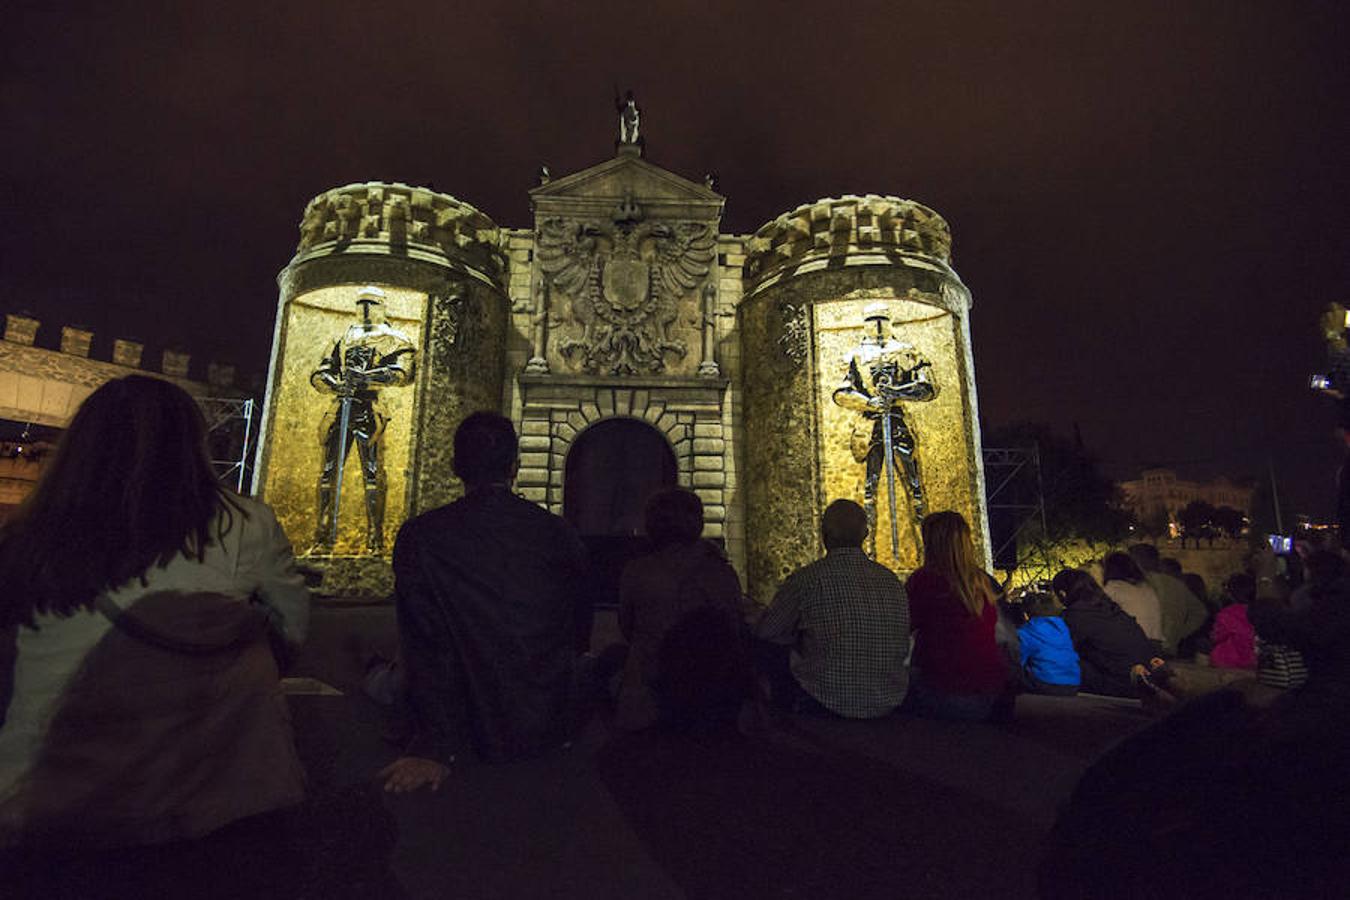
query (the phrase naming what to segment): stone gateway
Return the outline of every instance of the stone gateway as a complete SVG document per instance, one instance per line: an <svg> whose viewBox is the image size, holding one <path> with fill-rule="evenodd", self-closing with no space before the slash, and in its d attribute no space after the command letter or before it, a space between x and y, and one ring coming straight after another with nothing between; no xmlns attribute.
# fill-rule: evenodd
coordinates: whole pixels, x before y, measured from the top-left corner
<svg viewBox="0 0 1350 900"><path fill-rule="evenodd" d="M819 555L819 513L835 498L864 501L879 494L850 448L859 413L835 402L835 392L878 309L941 392L903 408L914 458L899 461L900 491L916 494L908 473L920 473L926 510L957 509L973 523L982 552L989 553L969 320L971 295L951 266L951 233L942 217L922 204L892 196L848 195L798 206L748 235L721 231L724 200L706 179L692 181L647 162L640 141L622 141L613 158L571 175L543 178L529 193L535 222L529 228L504 228L456 197L405 184L370 182L326 190L306 206L295 255L279 275L279 305L255 487L300 546L321 520L331 527L306 560L324 573L324 592L383 597L392 589L387 549L404 519L454 499L461 489L450 470L451 435L467 413L484 408L510 416L522 437L518 492L552 511L583 522L600 565L621 565L636 499L602 500L655 489L666 477L596 460L652 459L646 436L668 449L675 482L696 491L706 505L706 536L722 543L753 597L763 604L786 574ZM313 486L323 480L325 454L312 437L330 399L311 387L310 377L351 322L358 293L369 286L383 292L384 319L417 350L406 389L381 391L380 516L327 519ZM888 503L875 503L876 558L903 575L920 564L914 502L905 501L892 521ZM616 419L632 425L596 432L591 464L568 466L573 447L596 426ZM370 476L352 464L330 488L345 497L364 497Z"/></svg>

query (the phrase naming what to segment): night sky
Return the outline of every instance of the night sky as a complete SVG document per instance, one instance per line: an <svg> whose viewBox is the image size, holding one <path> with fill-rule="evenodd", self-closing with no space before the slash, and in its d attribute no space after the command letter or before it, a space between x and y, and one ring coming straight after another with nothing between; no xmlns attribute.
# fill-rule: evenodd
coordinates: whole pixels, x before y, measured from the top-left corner
<svg viewBox="0 0 1350 900"><path fill-rule="evenodd" d="M96 330L95 354L106 358L114 336L144 339L152 365L166 343L259 372L266 368L277 296L275 276L293 251L304 203L326 188L368 179L428 184L476 205L505 227L530 224L526 192L541 161L558 177L612 156L614 87L633 88L641 105L649 160L695 180L712 170L728 199L723 230L745 233L798 204L845 193L894 193L933 206L952 224L956 268L973 291L976 370L986 424L1042 419L1067 432L1075 425L1116 477L1131 477L1141 463L1175 463L1185 475L1261 476L1273 459L1285 508L1327 516L1336 456L1331 405L1306 390L1307 375L1323 368L1316 318L1328 300L1350 301L1349 16L1340 3L615 3L501 4L288 2L22 3L5 16L0 108L6 128L0 186L0 312L31 311L46 322L39 342L54 347L63 323Z"/></svg>

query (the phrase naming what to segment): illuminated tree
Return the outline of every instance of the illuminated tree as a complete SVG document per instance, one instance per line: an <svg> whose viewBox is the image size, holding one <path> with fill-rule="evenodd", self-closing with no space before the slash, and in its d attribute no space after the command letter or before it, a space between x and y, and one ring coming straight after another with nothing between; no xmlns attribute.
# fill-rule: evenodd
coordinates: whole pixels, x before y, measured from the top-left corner
<svg viewBox="0 0 1350 900"><path fill-rule="evenodd" d="M1017 583L1053 576L1060 568L1075 567L1100 557L1112 547L1128 539L1132 517L1122 506L1120 493L1115 483L1102 472L1097 458L1077 439L1063 436L1044 423L1016 423L983 431L985 446L1007 448L1036 447L1039 451L1041 487L1045 510L1045 528L1036 516L1026 521L1018 534ZM1035 476L1033 471L1021 484L1008 488L1021 503L1036 492Z"/></svg>

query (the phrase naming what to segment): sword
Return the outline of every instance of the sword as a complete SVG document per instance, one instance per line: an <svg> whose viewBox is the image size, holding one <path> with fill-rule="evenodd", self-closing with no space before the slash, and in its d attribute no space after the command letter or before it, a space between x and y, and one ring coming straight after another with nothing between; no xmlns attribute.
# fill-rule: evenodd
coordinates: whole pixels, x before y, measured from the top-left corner
<svg viewBox="0 0 1350 900"><path fill-rule="evenodd" d="M892 556L893 560L899 557L899 535L897 515L894 456L893 449L892 418L894 414L890 393L890 377L882 376L877 383L878 394L887 401L881 415L881 423L883 435L883 447L890 521Z"/></svg>
<svg viewBox="0 0 1350 900"><path fill-rule="evenodd" d="M344 394L340 397L339 434L338 456L335 476L336 480L334 490L333 504L331 516L331 541L335 546L338 536L340 510L346 455L348 448L348 442L347 438L350 419L350 409L352 398L346 391L344 384Z"/></svg>

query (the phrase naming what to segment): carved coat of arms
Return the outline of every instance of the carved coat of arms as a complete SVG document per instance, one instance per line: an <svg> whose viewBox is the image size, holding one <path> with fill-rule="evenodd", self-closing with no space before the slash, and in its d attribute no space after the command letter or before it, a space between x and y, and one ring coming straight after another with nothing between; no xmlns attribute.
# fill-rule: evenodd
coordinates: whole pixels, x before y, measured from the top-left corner
<svg viewBox="0 0 1350 900"><path fill-rule="evenodd" d="M558 350L569 359L578 359L584 371L629 374L662 372L668 351L684 357L688 346L671 330L679 317L679 303L706 278L715 253L716 233L708 223L647 221L632 197L626 197L608 221L581 222L562 218L545 219L540 223L537 246L540 267L552 290L570 301L570 320L582 327L580 336L561 339Z"/></svg>

